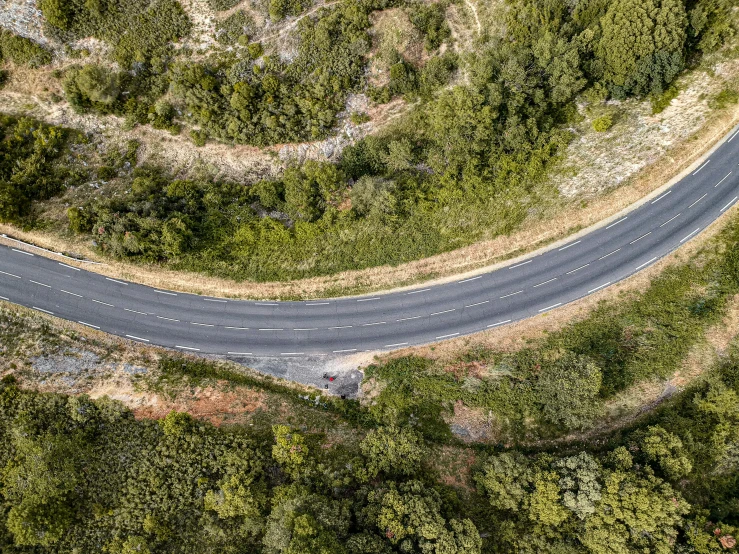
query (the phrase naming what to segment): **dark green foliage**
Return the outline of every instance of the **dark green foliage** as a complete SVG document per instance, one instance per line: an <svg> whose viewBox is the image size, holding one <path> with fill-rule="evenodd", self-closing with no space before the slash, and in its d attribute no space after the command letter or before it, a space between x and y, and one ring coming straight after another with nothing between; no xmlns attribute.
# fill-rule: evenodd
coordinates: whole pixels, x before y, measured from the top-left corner
<svg viewBox="0 0 739 554"><path fill-rule="evenodd" d="M709 101L709 106L714 109L723 109L730 105L736 104L739 100L739 92L733 89L726 88Z"/></svg>
<svg viewBox="0 0 739 554"><path fill-rule="evenodd" d="M216 39L221 43L225 45L232 45L245 39L248 43L248 37L253 31L254 22L242 9L234 13L224 20L216 23Z"/></svg>
<svg viewBox="0 0 739 554"><path fill-rule="evenodd" d="M425 41L424 43L426 50L431 51L435 50L451 36L451 31L445 16L445 12L447 5L446 1L429 4L420 3L412 4L407 10L411 23L423 34Z"/></svg>
<svg viewBox="0 0 739 554"><path fill-rule="evenodd" d="M239 4L241 0L208 0L209 4L214 11L224 11L229 9Z"/></svg>
<svg viewBox="0 0 739 554"><path fill-rule="evenodd" d="M49 199L61 192L69 184L75 184L79 177L73 174L60 159L73 135L68 131L61 128L48 126L29 119L18 119L7 116L0 116L0 222L21 222L31 214L32 202Z"/></svg>
<svg viewBox="0 0 739 554"><path fill-rule="evenodd" d="M277 21L289 16L295 16L300 14L312 5L313 0L269 0L269 11L270 17L273 21Z"/></svg>
<svg viewBox="0 0 739 554"><path fill-rule="evenodd" d="M190 33L190 21L179 3L175 0L97 0L40 0L38 4L49 25L61 32L64 37L70 36L80 38L91 35L108 42L112 45L114 58L124 67L129 67L135 63L148 63L154 58L167 56L170 43Z"/></svg>
<svg viewBox="0 0 739 554"><path fill-rule="evenodd" d="M666 89L662 94L652 98L652 114L655 115L660 113L666 109L670 104L679 94L679 89L673 84Z"/></svg>
<svg viewBox="0 0 739 554"><path fill-rule="evenodd" d="M0 30L0 62L4 59L9 60L18 65L26 65L30 67L38 67L50 63L52 58L51 53L43 47L27 38L16 35L6 30Z"/></svg>

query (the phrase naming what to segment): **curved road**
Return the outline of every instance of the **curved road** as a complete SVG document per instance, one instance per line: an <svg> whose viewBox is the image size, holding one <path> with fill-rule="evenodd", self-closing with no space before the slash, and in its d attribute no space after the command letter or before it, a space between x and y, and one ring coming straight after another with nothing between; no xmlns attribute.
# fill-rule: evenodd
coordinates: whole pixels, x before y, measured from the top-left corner
<svg viewBox="0 0 739 554"><path fill-rule="evenodd" d="M231 357L285 356L290 357L394 349L466 335L543 313L604 288L634 274L689 241L730 208L739 199L739 132L736 128L700 167L669 189L615 221L561 247L539 253L514 265L467 279L397 293L319 301L293 302L263 302L219 299L161 290L116 280L65 265L48 258L0 246L0 298L135 341L187 351Z"/></svg>

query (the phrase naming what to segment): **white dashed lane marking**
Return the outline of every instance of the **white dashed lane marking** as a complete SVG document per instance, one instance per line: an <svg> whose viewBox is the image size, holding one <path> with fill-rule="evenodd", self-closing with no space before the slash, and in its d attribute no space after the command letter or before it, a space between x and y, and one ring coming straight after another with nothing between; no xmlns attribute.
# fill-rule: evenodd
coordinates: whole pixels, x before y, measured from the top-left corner
<svg viewBox="0 0 739 554"><path fill-rule="evenodd" d="M138 314L139 315L149 315L149 314L126 308L123 308L124 310L129 312Z"/></svg>
<svg viewBox="0 0 739 554"><path fill-rule="evenodd" d="M358 299L357 302L364 302L377 300L381 299L378 297L374 297L372 298Z"/></svg>
<svg viewBox="0 0 739 554"><path fill-rule="evenodd" d="M589 264L586 264L577 268L566 273L567 275L572 274L582 269L583 269L591 264L587 263Z"/></svg>
<svg viewBox="0 0 739 554"><path fill-rule="evenodd" d="M505 295L500 297L500 299L504 299L509 297L517 295L523 292L523 290L521 290L519 291Z"/></svg>
<svg viewBox="0 0 739 554"><path fill-rule="evenodd" d="M70 295L80 298L83 298L83 296L78 294L74 293L61 289L60 288L60 292Z"/></svg>
<svg viewBox="0 0 739 554"><path fill-rule="evenodd" d="M647 233L634 240L629 243L630 245L634 244L652 233L651 231Z"/></svg>
<svg viewBox="0 0 739 554"><path fill-rule="evenodd" d="M104 305L110 307L115 307L114 305L101 301L95 299L91 299L92 302Z"/></svg>
<svg viewBox="0 0 739 554"><path fill-rule="evenodd" d="M159 319L176 322L180 322L181 321L176 319L170 318L169 318L162 316L155 316Z"/></svg>
<svg viewBox="0 0 739 554"><path fill-rule="evenodd" d="M486 300L484 301L468 305L465 306L465 308L469 308L474 307L481 305L486 304L490 302L489 300Z"/></svg>
<svg viewBox="0 0 739 554"><path fill-rule="evenodd" d="M733 172L734 171L728 173L722 180L717 183L714 187L715 188L722 184Z"/></svg>
<svg viewBox="0 0 739 554"><path fill-rule="evenodd" d="M557 278L556 277L549 280L538 284L533 286L533 288L537 288L557 280Z"/></svg>
<svg viewBox="0 0 739 554"><path fill-rule="evenodd" d="M2 271L0 271L0 274L6 275L11 277L20 279L22 277L13 274Z"/></svg>
<svg viewBox="0 0 739 554"><path fill-rule="evenodd" d="M698 203L707 196L707 193L706 193L697 200L691 204L688 208L689 209L696 205Z"/></svg>
<svg viewBox="0 0 739 554"><path fill-rule="evenodd" d="M456 311L456 309L450 309L448 310L432 313L429 315L432 316L440 315Z"/></svg>
<svg viewBox="0 0 739 554"><path fill-rule="evenodd" d="M678 214L667 221L660 225L660 228L663 227L671 222L681 215L680 213Z"/></svg>
<svg viewBox="0 0 739 554"><path fill-rule="evenodd" d="M51 288L49 285L39 282L32 280L29 279L30 282L47 288Z"/></svg>
<svg viewBox="0 0 739 554"><path fill-rule="evenodd" d="M373 326L386 324L385 320L380 322L376 322L363 324L362 326Z"/></svg>

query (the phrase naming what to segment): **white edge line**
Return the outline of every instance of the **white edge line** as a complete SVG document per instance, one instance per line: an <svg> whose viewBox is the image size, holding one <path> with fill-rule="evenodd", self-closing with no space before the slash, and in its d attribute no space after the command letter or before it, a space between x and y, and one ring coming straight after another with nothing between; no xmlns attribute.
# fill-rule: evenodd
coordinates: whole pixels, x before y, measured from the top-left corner
<svg viewBox="0 0 739 554"><path fill-rule="evenodd" d="M356 349L346 349L342 350L334 350L333 353L342 353L351 352L355 352L358 350Z"/></svg>
<svg viewBox="0 0 739 554"><path fill-rule="evenodd" d="M709 159L691 175L696 176L701 170L709 164L711 160Z"/></svg>
<svg viewBox="0 0 739 554"><path fill-rule="evenodd" d="M154 289L153 289L155 293L163 294L168 295L177 296L177 294L175 293L165 291Z"/></svg>
<svg viewBox="0 0 739 554"><path fill-rule="evenodd" d="M730 201L727 205L723 207L720 211L721 212L725 211L728 207L734 203L739 197L734 197L734 199Z"/></svg>
<svg viewBox="0 0 739 554"><path fill-rule="evenodd" d="M180 349L194 351L200 351L200 349L196 348L178 345L175 345L175 347Z"/></svg>
<svg viewBox="0 0 739 554"><path fill-rule="evenodd" d="M534 260L528 260L524 262L513 266L511 266L507 269L514 269L530 263Z"/></svg>
<svg viewBox="0 0 739 554"><path fill-rule="evenodd" d="M15 252L30 256L35 256L34 254L23 251L14 248L10 248Z"/></svg>
<svg viewBox="0 0 739 554"><path fill-rule="evenodd" d="M610 281L606 283L588 291L588 295L592 293L608 286L612 283Z"/></svg>
<svg viewBox="0 0 739 554"><path fill-rule="evenodd" d="M302 352L289 352L285 353L281 353L281 355L286 356L291 356L304 355L304 353Z"/></svg>
<svg viewBox="0 0 739 554"><path fill-rule="evenodd" d="M319 302L317 303L307 303L306 306L313 306L326 305L330 305L330 302Z"/></svg>
<svg viewBox="0 0 739 554"><path fill-rule="evenodd" d="M659 197L658 198L651 202L651 204L654 204L668 195L673 191L671 190L668 191Z"/></svg>
<svg viewBox="0 0 739 554"><path fill-rule="evenodd" d="M31 248L37 249L54 255L67 259L80 263L84 263L96 265L105 265L100 262L96 262L88 260L81 260L56 252L40 247L34 245L8 236L5 234L1 234L0 237L12 241L16 243L22 244Z"/></svg>
<svg viewBox="0 0 739 554"><path fill-rule="evenodd" d="M372 297L374 298L358 299L357 302L362 302L378 300L381 298L379 297Z"/></svg>
<svg viewBox="0 0 739 554"><path fill-rule="evenodd" d="M628 215L620 220L613 223L605 228L606 230L628 219Z"/></svg>
<svg viewBox="0 0 739 554"><path fill-rule="evenodd" d="M635 267L635 271L637 271L653 262L657 260L657 257L653 257L653 258L642 264L636 268Z"/></svg>
<svg viewBox="0 0 739 554"><path fill-rule="evenodd" d="M577 241L559 249L559 251L562 251L567 249L580 243L581 243L581 240L579 240Z"/></svg>
<svg viewBox="0 0 739 554"><path fill-rule="evenodd" d="M81 271L80 269L60 262L58 262L58 264L67 268L72 269L76 271Z"/></svg>
<svg viewBox="0 0 739 554"><path fill-rule="evenodd" d="M52 315L54 315L54 313L50 311L42 309L38 307L34 306L32 306L33 309Z"/></svg>
<svg viewBox="0 0 739 554"><path fill-rule="evenodd" d="M459 335L461 333L451 333L453 334L444 335L436 337L435 340L437 340L454 337Z"/></svg>
<svg viewBox="0 0 739 554"><path fill-rule="evenodd" d="M140 337L129 335L124 335L128 338L145 342L151 342L147 339L145 339Z"/></svg>
<svg viewBox="0 0 739 554"><path fill-rule="evenodd" d="M682 243L684 242L697 233L700 229L701 228L699 228L695 230L681 240L680 243Z"/></svg>
<svg viewBox="0 0 739 554"><path fill-rule="evenodd" d="M205 298L204 301L214 302L223 303L227 303L227 301L225 300L213 299Z"/></svg>
<svg viewBox="0 0 739 554"><path fill-rule="evenodd" d="M0 299L7 301L9 301L9 298L3 297L5 296L0 296Z"/></svg>
<svg viewBox="0 0 739 554"><path fill-rule="evenodd" d="M494 324L488 325L487 328L495 327L506 324L507 323L509 323L513 320L506 320Z"/></svg>
<svg viewBox="0 0 739 554"><path fill-rule="evenodd" d="M737 130L729 139L727 142L731 142L736 136L738 133L739 135L739 130Z"/></svg>
<svg viewBox="0 0 739 554"><path fill-rule="evenodd" d="M100 330L100 327L87 323L82 321L78 321L78 323L83 325L89 327L99 330Z"/></svg>
<svg viewBox="0 0 739 554"><path fill-rule="evenodd" d="M260 306L276 306L280 304L276 303L262 303L256 302L255 305Z"/></svg>
<svg viewBox="0 0 739 554"><path fill-rule="evenodd" d="M123 285L127 285L129 284L118 280L107 277L105 279L109 281L117 283Z"/></svg>
<svg viewBox="0 0 739 554"><path fill-rule="evenodd" d="M253 355L252 353L248 352L227 352L227 354L232 355L246 355L250 356Z"/></svg>
<svg viewBox="0 0 739 554"><path fill-rule="evenodd" d="M550 310L559 306L561 306L561 303L558 303L540 310L539 309L539 313L544 312Z"/></svg>
<svg viewBox="0 0 739 554"><path fill-rule="evenodd" d="M408 295L412 295L422 293L431 290L430 288L425 288L427 289L424 289L413 291L406 293Z"/></svg>
<svg viewBox="0 0 739 554"><path fill-rule="evenodd" d="M480 279L481 277L482 279L482 275L481 275L479 276L478 276L458 281L458 284L462 284Z"/></svg>
<svg viewBox="0 0 739 554"><path fill-rule="evenodd" d="M384 345L383 349L384 348L390 348L408 345L407 341L402 343L398 343L394 344Z"/></svg>

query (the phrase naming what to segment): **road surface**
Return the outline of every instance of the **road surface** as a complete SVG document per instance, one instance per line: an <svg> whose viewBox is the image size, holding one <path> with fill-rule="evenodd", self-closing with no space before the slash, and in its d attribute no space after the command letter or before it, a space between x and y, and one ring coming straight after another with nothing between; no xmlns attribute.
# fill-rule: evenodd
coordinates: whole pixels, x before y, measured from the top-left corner
<svg viewBox="0 0 739 554"><path fill-rule="evenodd" d="M542 251L507 267L473 277L413 290L369 296L299 302L248 301L206 297L156 289L81 270L42 256L7 247L0 247L0 298L141 343L232 358L270 356L297 357L396 349L468 335L544 313L607 287L647 267L695 237L730 208L739 197L739 130L734 129L708 159L678 183L620 218L558 248Z"/></svg>

